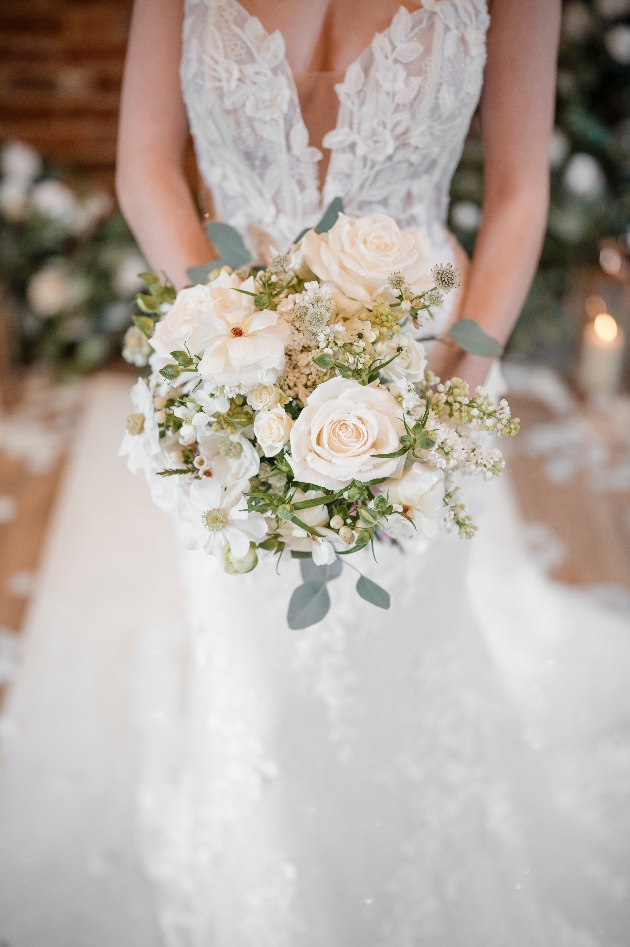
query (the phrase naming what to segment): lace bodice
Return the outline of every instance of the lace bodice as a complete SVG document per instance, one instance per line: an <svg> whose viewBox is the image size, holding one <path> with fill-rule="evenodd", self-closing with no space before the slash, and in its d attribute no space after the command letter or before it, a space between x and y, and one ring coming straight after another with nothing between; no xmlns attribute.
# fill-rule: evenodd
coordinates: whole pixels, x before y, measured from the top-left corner
<svg viewBox="0 0 630 947"><path fill-rule="evenodd" d="M335 87L340 102L336 127L324 137L324 147L331 149L331 159L321 193L316 168L322 152L311 146L280 30L271 34L235 0L186 0L182 70L182 84L201 172L211 190L219 217L239 229L254 251L262 229L282 251L301 230L316 223L328 203L337 195L343 198L347 212L357 217L378 210L395 218L401 227L421 230L433 250L444 245L449 186L481 90L485 60L485 35L489 21L486 0L426 0L411 14L402 5L387 29L375 35L370 45L346 71L344 81Z"/></svg>

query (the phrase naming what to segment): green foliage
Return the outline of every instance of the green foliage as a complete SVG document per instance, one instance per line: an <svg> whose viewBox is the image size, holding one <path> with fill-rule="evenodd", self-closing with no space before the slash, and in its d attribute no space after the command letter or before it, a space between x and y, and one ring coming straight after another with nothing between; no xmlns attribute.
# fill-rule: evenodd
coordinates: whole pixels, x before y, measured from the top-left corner
<svg viewBox="0 0 630 947"><path fill-rule="evenodd" d="M485 333L476 321L468 319L463 319L456 321L447 334L455 340L460 347L466 351L479 356L488 357L500 357L503 352L503 348L497 340Z"/></svg>

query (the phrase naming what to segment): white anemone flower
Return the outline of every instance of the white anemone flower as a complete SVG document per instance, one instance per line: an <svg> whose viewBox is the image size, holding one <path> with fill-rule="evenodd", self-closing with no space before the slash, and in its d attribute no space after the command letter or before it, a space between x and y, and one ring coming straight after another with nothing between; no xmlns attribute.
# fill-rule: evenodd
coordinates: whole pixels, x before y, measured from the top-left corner
<svg viewBox="0 0 630 947"><path fill-rule="evenodd" d="M228 546L235 559L244 559L250 550L250 541L259 542L267 532L267 525L261 513L248 512L243 490L247 487L247 481L239 480L224 488L216 479L205 479L193 481L190 487L189 502L184 511L185 526L184 545L186 549L200 549L221 559L224 548Z"/></svg>
<svg viewBox="0 0 630 947"><path fill-rule="evenodd" d="M151 464L149 463L160 450L159 432L154 410L152 395L147 384L143 379L139 379L131 392L131 399L135 411L127 417L126 432L117 456L127 456L129 469L135 474L141 467L147 469Z"/></svg>
<svg viewBox="0 0 630 947"><path fill-rule="evenodd" d="M199 457L205 461L199 471L207 478L216 477L218 482L225 486L237 480L248 480L259 472L260 458L251 441L240 433L231 434L212 431L198 436Z"/></svg>
<svg viewBox="0 0 630 947"><path fill-rule="evenodd" d="M326 506L322 505L298 511L296 516L308 526L316 530L319 535L315 536L296 524L288 521L279 526L278 532L286 547L290 550L311 553L314 562L318 565L325 565L333 563L336 557L335 544L345 549L345 545L336 532L326 527L329 520ZM309 491L305 494L299 490L294 494L294 502L300 502L318 495L318 491Z"/></svg>
<svg viewBox="0 0 630 947"><path fill-rule="evenodd" d="M203 316L204 331L200 345L204 353L198 369L201 376L217 386L249 388L258 385L273 385L284 366L285 356L285 345L291 337L291 329L278 312L267 310L258 310L247 292L253 293L258 292L254 280L251 276L241 287L245 293L227 287L219 293L214 290L214 284L209 284L214 298L204 307Z"/></svg>
<svg viewBox="0 0 630 947"><path fill-rule="evenodd" d="M387 518L383 528L390 535L395 538L411 538L421 532L430 537L435 536L439 529L439 518L444 510L444 475L441 469L430 468L415 462L401 480L387 480L381 486L381 491L387 495L396 512ZM413 521L413 525L400 514L403 513Z"/></svg>

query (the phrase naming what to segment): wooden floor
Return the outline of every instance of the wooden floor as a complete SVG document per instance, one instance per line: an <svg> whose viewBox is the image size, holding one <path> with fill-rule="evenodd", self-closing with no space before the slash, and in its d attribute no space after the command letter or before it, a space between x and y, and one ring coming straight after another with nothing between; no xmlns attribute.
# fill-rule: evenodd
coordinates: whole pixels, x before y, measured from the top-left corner
<svg viewBox="0 0 630 947"><path fill-rule="evenodd" d="M75 427L80 417L80 387L58 399L47 397L45 383L38 378L35 385L27 386L20 404L0 418L0 700L4 678L9 680L12 645L18 643L55 500ZM522 418L522 433L513 444L506 445L511 479L515 487L521 514L531 530L533 544L544 554L552 550L550 576L563 582L583 586L612 586L630 591L630 489L596 489L590 471L578 469L566 482L554 482L549 475L549 457L539 456L527 447L527 436L543 424L560 423L545 406L529 399L512 397L513 414ZM37 423L45 435L57 432L58 440L47 444L44 458L37 453ZM17 436L6 437L7 423ZM580 444L574 448L580 458Z"/></svg>

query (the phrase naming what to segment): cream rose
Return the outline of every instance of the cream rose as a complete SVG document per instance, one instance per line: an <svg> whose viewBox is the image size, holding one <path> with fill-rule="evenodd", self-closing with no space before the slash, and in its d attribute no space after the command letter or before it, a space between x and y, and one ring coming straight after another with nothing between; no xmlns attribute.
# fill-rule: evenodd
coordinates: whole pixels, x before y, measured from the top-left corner
<svg viewBox="0 0 630 947"><path fill-rule="evenodd" d="M377 346L377 351L380 359L385 361L393 357L397 356L382 372L383 376L392 381L402 383L415 383L423 380L427 362L424 346L405 333L397 333L393 338L389 339L381 345Z"/></svg>
<svg viewBox="0 0 630 947"><path fill-rule="evenodd" d="M276 405L268 410L260 411L256 416L254 422L254 431L259 444L263 451L265 456L271 457L277 454L288 440L294 423L281 405Z"/></svg>
<svg viewBox="0 0 630 947"><path fill-rule="evenodd" d="M401 408L386 388L361 386L357 381L334 377L316 388L292 429L290 438L291 450L290 462L297 480L335 490L340 489L354 479L364 482L383 477L395 476L402 463L402 458L378 458L373 455L394 452L399 448L399 437L404 431Z"/></svg>
<svg viewBox="0 0 630 947"><path fill-rule="evenodd" d="M392 272L400 271L415 292L419 293L433 285L430 269L431 263L420 234L401 231L393 219L381 213L357 219L340 214L336 223L328 233L318 234L313 230L307 232L302 241L302 254L304 262L320 279L329 283L336 292L335 300L342 310L355 311L362 306L370 307L377 296L393 299L387 279Z"/></svg>
<svg viewBox="0 0 630 947"><path fill-rule="evenodd" d="M280 389L274 386L264 385L259 385L249 391L247 395L247 402L255 411L259 411L270 408L278 404L285 404L289 400Z"/></svg>

